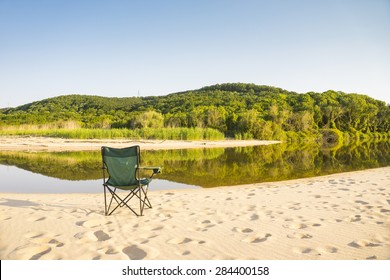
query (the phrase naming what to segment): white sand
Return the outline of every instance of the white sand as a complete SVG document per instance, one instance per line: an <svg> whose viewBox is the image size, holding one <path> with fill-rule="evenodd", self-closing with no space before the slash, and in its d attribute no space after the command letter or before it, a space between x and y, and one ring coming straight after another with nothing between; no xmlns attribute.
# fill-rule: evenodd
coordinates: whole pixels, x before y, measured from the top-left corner
<svg viewBox="0 0 390 280"><path fill-rule="evenodd" d="M280 141L248 140L235 140L213 141L206 140L198 141L161 140L117 140L113 139L103 140L91 139L87 140L41 137L18 137L0 136L0 150L4 151L8 150L9 151L15 150L16 151L70 151L93 150L99 150L103 146L109 146L118 148L139 145L141 149L150 150L173 149L207 148L226 147L236 147L262 145L266 145L280 143Z"/></svg>
<svg viewBox="0 0 390 280"><path fill-rule="evenodd" d="M281 182L208 189L153 191L148 194L154 208L145 210L144 217L136 217L125 208L107 217L103 215L103 194L0 194L0 259L284 259L390 259L390 167L377 169Z"/></svg>

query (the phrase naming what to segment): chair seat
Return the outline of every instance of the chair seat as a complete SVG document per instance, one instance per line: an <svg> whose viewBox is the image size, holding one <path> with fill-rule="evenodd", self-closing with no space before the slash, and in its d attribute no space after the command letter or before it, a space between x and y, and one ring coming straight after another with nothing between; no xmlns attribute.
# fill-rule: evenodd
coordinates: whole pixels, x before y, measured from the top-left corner
<svg viewBox="0 0 390 280"><path fill-rule="evenodd" d="M141 185L148 185L152 180L153 179L147 178L142 178L139 180Z"/></svg>
<svg viewBox="0 0 390 280"><path fill-rule="evenodd" d="M106 185L110 186L123 190L131 190L136 188L140 186L139 185L123 186L119 186L112 184L111 185L109 179L106 183ZM142 179L138 180L141 186L144 186L149 184L152 180L153 179L147 178L140 178Z"/></svg>

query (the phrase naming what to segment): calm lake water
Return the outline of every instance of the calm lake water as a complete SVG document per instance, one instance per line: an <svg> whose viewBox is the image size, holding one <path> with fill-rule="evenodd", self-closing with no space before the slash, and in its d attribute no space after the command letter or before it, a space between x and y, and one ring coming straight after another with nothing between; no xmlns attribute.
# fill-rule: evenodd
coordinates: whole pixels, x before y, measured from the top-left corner
<svg viewBox="0 0 390 280"><path fill-rule="evenodd" d="M314 145L309 146L278 144L267 146L258 146L250 147L176 150L158 151L141 151L141 165L146 166L163 166L163 171L150 185L150 190L204 187L205 188L229 185L236 185L310 177L335 173L381 167L390 165L390 142L367 142L330 148L325 148ZM102 167L100 151L95 152L0 152L0 174L2 181L0 192L35 193L71 193L75 192L88 193L102 192Z"/></svg>

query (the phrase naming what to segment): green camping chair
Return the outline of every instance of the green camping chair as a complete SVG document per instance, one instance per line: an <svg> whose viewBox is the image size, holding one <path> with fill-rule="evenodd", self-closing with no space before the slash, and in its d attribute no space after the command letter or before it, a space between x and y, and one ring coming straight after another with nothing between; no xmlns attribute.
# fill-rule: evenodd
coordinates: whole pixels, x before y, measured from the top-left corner
<svg viewBox="0 0 390 280"><path fill-rule="evenodd" d="M127 206L136 216L142 216L145 206L151 208L152 206L147 196L148 187L154 175L161 172L161 167L140 167L140 146L134 146L126 148L113 148L103 146L101 149L103 165L103 183L104 189L105 215L111 215L119 207ZM149 178L140 178L140 169L153 171ZM135 210L138 206L130 205L130 201L132 198L139 199L139 210ZM124 195L117 192L117 189L127 191ZM109 197L109 204L107 200L107 194ZM115 199L116 204L112 205L112 204Z"/></svg>

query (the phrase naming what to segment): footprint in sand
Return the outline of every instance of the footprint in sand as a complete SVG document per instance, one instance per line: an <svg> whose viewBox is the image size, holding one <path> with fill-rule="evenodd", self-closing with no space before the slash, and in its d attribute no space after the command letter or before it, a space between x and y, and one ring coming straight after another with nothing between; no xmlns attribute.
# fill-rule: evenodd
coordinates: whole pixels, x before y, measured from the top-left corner
<svg viewBox="0 0 390 280"><path fill-rule="evenodd" d="M370 203L361 200L357 200L354 202L360 204L364 205L368 205Z"/></svg>
<svg viewBox="0 0 390 280"><path fill-rule="evenodd" d="M218 222L209 220L204 220L202 221L198 220L197 223L201 225L203 228L204 229L208 229L216 226L216 224L220 224L222 222Z"/></svg>
<svg viewBox="0 0 390 280"><path fill-rule="evenodd" d="M50 246L46 245L31 244L27 244L27 245L17 247L14 251L11 252L8 256L9 259L32 260L37 260L41 258L43 256L49 253L51 250Z"/></svg>
<svg viewBox="0 0 390 280"><path fill-rule="evenodd" d="M266 234L254 235L249 236L242 240L243 242L250 243L261 243L267 241L269 237L273 236L267 232Z"/></svg>
<svg viewBox="0 0 390 280"><path fill-rule="evenodd" d="M331 246L321 246L323 247L319 247L315 250L317 250L317 252L322 253L337 253L338 251L339 250L335 247Z"/></svg>
<svg viewBox="0 0 390 280"><path fill-rule="evenodd" d="M57 247L62 247L64 244L60 242L53 238L46 236L41 236L43 237L39 237L32 240L33 243L40 244L52 244L56 246Z"/></svg>
<svg viewBox="0 0 390 280"><path fill-rule="evenodd" d="M184 256L190 255L191 253L191 252L187 250L183 252L182 251L181 255Z"/></svg>
<svg viewBox="0 0 390 280"><path fill-rule="evenodd" d="M47 218L45 217L41 217L37 218L35 217L31 217L27 219L29 222L36 222L43 221Z"/></svg>
<svg viewBox="0 0 390 280"><path fill-rule="evenodd" d="M370 240L360 240L358 241L353 241L347 244L349 246L355 248L372 247L377 247L382 246L381 244L369 241Z"/></svg>
<svg viewBox="0 0 390 280"><path fill-rule="evenodd" d="M60 242L59 241L55 239L52 239L47 243L55 245L55 247L63 247L64 245L64 243Z"/></svg>
<svg viewBox="0 0 390 280"><path fill-rule="evenodd" d="M167 243L172 244L177 244L175 245L182 244L192 243L197 244L202 244L206 243L205 241L201 240L200 241L194 240L190 238L184 237L186 238L174 238L167 241Z"/></svg>
<svg viewBox="0 0 390 280"><path fill-rule="evenodd" d="M361 215L352 215L348 217L345 219L345 221L350 222L356 222L361 221Z"/></svg>
<svg viewBox="0 0 390 280"><path fill-rule="evenodd" d="M96 237L98 241L105 241L111 239L111 238L108 234L101 230L94 232L94 234Z"/></svg>
<svg viewBox="0 0 390 280"><path fill-rule="evenodd" d="M310 226L317 227L321 226L321 224L319 223L314 223Z"/></svg>
<svg viewBox="0 0 390 280"><path fill-rule="evenodd" d="M6 216L0 215L0 220L3 221L9 220L13 218L10 216Z"/></svg>
<svg viewBox="0 0 390 280"><path fill-rule="evenodd" d="M192 242L193 240L189 238L175 238L168 240L167 243L172 244L184 244Z"/></svg>
<svg viewBox="0 0 390 280"><path fill-rule="evenodd" d="M313 252L315 251L311 248L307 247L296 247L292 248L292 250L294 253L301 254L308 254Z"/></svg>
<svg viewBox="0 0 390 280"><path fill-rule="evenodd" d="M164 229L164 226L156 226L158 227L154 227L150 230L153 231L158 231Z"/></svg>
<svg viewBox="0 0 390 280"><path fill-rule="evenodd" d="M60 247L64 246L64 243L61 242L50 236L49 234L41 232L30 232L24 235L24 237L28 238L34 244L40 245L44 244L48 244L51 246Z"/></svg>
<svg viewBox="0 0 390 280"><path fill-rule="evenodd" d="M147 255L147 253L143 250L137 246L136 245L133 245L126 247L121 251L124 253L128 256L129 259L134 260L140 260L144 259Z"/></svg>
<svg viewBox="0 0 390 280"><path fill-rule="evenodd" d="M313 236L309 234L305 233L296 233L296 232L292 234L288 234L287 237L291 239L311 239Z"/></svg>
<svg viewBox="0 0 390 280"><path fill-rule="evenodd" d="M307 228L307 225L302 223L292 223L294 224L284 225L283 226L284 228L295 229L302 229Z"/></svg>
<svg viewBox="0 0 390 280"><path fill-rule="evenodd" d="M41 232L29 232L23 236L27 238L32 238L32 239L41 237L45 235L47 233Z"/></svg>
<svg viewBox="0 0 390 280"><path fill-rule="evenodd" d="M197 231L198 232L203 231L203 232L208 230L202 227L188 227L187 230L192 231Z"/></svg>
<svg viewBox="0 0 390 280"><path fill-rule="evenodd" d="M231 230L235 232L246 233L250 233L254 231L250 228L239 228L235 227Z"/></svg>
<svg viewBox="0 0 390 280"><path fill-rule="evenodd" d="M170 214L163 213L159 213L157 216L160 218L166 219L167 220L172 218L172 215Z"/></svg>
<svg viewBox="0 0 390 280"><path fill-rule="evenodd" d="M105 253L107 255L112 255L117 254L119 253L116 248L113 248L111 247L107 249Z"/></svg>
<svg viewBox="0 0 390 280"><path fill-rule="evenodd" d="M309 254L315 256L319 256L323 254L333 254L338 252L338 250L336 247L328 245L324 245L326 246L322 246L315 249L308 247L296 247L292 248L292 251L297 254Z"/></svg>
<svg viewBox="0 0 390 280"><path fill-rule="evenodd" d="M77 243L83 243L94 242L98 241L98 237L91 231L86 231L88 232L80 232L74 235L75 236L73 237L77 239Z"/></svg>
<svg viewBox="0 0 390 280"><path fill-rule="evenodd" d="M259 219L259 215L255 214L252 214L250 217L251 222L252 221L257 220Z"/></svg>
<svg viewBox="0 0 390 280"><path fill-rule="evenodd" d="M110 221L108 221L104 219L90 219L92 220L81 221L77 222L76 225L81 226L88 228L92 228L104 225L107 225L113 223Z"/></svg>

